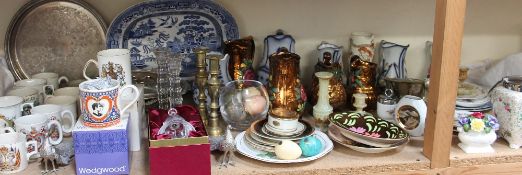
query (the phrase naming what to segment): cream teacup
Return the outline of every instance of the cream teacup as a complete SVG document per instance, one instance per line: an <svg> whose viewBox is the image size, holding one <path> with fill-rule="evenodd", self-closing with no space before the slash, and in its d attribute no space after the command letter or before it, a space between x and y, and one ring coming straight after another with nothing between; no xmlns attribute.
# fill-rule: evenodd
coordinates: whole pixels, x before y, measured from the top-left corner
<svg viewBox="0 0 522 175"><path fill-rule="evenodd" d="M28 87L23 87L25 88L13 89L9 90L6 94L10 96L18 96L23 98L23 103L31 103L34 105L32 106L37 106L41 104L43 102L41 101L43 97L40 97L38 90Z"/></svg>
<svg viewBox="0 0 522 175"><path fill-rule="evenodd" d="M44 79L47 81L47 85L52 85L54 89L58 89L59 87L60 82L64 81L67 82L69 81L67 77L63 76L59 76L57 73L49 72L41 72L43 73L38 73L31 76L31 78Z"/></svg>
<svg viewBox="0 0 522 175"><path fill-rule="evenodd" d="M62 107L58 105L52 104L45 104L43 105L37 106L33 108L31 112L33 115L36 114L41 114L47 117L48 119L52 120L56 120L60 123L64 133L69 136L72 131L75 121L74 115L73 115L72 111L66 109L62 109Z"/></svg>
<svg viewBox="0 0 522 175"><path fill-rule="evenodd" d="M62 107L62 110L67 111L67 110L73 112L73 117L76 121L77 117L77 102L78 97L68 96L49 96L46 100L45 104L51 104L58 105Z"/></svg>
<svg viewBox="0 0 522 175"><path fill-rule="evenodd" d="M12 127L13 125L13 120L19 117L21 117L21 112L20 107L23 101L23 97L13 96L2 96L4 97L0 97L0 128L7 127Z"/></svg>
<svg viewBox="0 0 522 175"><path fill-rule="evenodd" d="M23 79L25 80L20 80L15 82L13 88L14 89L19 89L24 87L28 87L32 88L36 90L40 93L42 98L39 102L43 103L43 97L45 97L46 93L46 89L49 89L49 86L46 85L47 81L44 79Z"/></svg>
<svg viewBox="0 0 522 175"><path fill-rule="evenodd" d="M69 96L73 97L77 99L77 109L76 113L79 114L80 112L79 110L81 107L79 95L80 94L78 85L75 87L65 87L58 89L55 90L54 95L57 96Z"/></svg>
<svg viewBox="0 0 522 175"><path fill-rule="evenodd" d="M30 149L38 147L36 141L26 141L26 135L16 132L12 133L8 133L0 134L0 159L0 165L2 165L0 168L0 174L8 174L20 172L27 168L28 164L29 158L37 153L37 149Z"/></svg>

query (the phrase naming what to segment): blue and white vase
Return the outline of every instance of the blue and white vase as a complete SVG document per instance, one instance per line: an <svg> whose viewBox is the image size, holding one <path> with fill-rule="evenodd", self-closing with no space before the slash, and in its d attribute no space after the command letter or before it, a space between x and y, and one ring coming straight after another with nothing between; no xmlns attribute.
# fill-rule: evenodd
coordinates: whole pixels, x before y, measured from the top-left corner
<svg viewBox="0 0 522 175"><path fill-rule="evenodd" d="M384 84L384 78L398 78L400 79L407 78L407 74L405 66L405 60L406 52L409 46L410 45L402 45L382 40L380 44L380 55L381 59L379 65L378 82L382 87Z"/></svg>
<svg viewBox="0 0 522 175"><path fill-rule="evenodd" d="M260 64L260 66L257 73L257 78L262 84L267 85L268 82L269 72L270 71L269 66L270 65L268 57L274 53L275 53L279 50L278 49L283 47L287 49L290 53L294 53L295 51L295 41L291 35L286 35L280 30L278 30L276 34L277 35L270 35L265 38L264 42L264 46L263 59Z"/></svg>

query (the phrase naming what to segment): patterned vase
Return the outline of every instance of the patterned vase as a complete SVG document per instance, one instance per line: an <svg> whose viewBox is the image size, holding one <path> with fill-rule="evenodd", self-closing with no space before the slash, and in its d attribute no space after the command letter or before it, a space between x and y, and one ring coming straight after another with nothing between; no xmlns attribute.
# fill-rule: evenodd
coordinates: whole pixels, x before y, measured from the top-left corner
<svg viewBox="0 0 522 175"><path fill-rule="evenodd" d="M241 39L230 41L225 42L225 54L228 54L229 56L228 64L224 66L226 66L228 71L228 75L230 76L231 80L255 80L255 76L252 65L253 63L255 47L255 44L252 36L248 36L248 37Z"/></svg>
<svg viewBox="0 0 522 175"><path fill-rule="evenodd" d="M277 52L273 54L269 57L270 63L270 72L268 80L268 87L269 99L271 103L271 109L281 108L297 112L301 116L304 112L306 100L307 98L305 93L304 88L299 77L299 68L300 56L294 53L290 53L286 48L280 48Z"/></svg>
<svg viewBox="0 0 522 175"><path fill-rule="evenodd" d="M376 109L377 97L376 87L376 82L377 64L363 60L356 55L351 58L350 65L349 83L348 100L351 108L354 109L356 108L353 106L353 98L351 98L353 94L358 93L366 94L367 95L366 99L367 109L372 110Z"/></svg>
<svg viewBox="0 0 522 175"><path fill-rule="evenodd" d="M518 92L507 89L503 87L497 87L491 91L491 100L493 104L493 115L497 117L500 127L498 132L500 137L502 137L508 141L510 148L517 149L522 145L522 108L519 107L522 105L522 92Z"/></svg>
<svg viewBox="0 0 522 175"><path fill-rule="evenodd" d="M318 57L318 61L315 67L315 72L324 72L322 71L333 73L334 76L329 80L328 94L329 98L329 103L336 109L341 107L346 104L346 90L344 84L346 77L343 71L342 60L342 47L324 42L322 42L318 47L319 56ZM314 105L317 103L318 97L318 93L319 85L317 77L313 76L312 80L311 97L311 104Z"/></svg>
<svg viewBox="0 0 522 175"><path fill-rule="evenodd" d="M374 50L375 46L374 41L374 36L372 33L366 32L355 32L351 33L351 50L352 56L356 55L360 58L365 61L371 62L373 60L374 56Z"/></svg>
<svg viewBox="0 0 522 175"><path fill-rule="evenodd" d="M267 36L264 40L264 47L263 58L258 69L257 76L258 81L259 81L265 85L267 85L270 71L270 61L269 56L277 52L279 48L286 48L290 53L294 53L295 51L294 47L295 43L295 41L291 35L285 35L281 30L277 31L276 35L271 35Z"/></svg>
<svg viewBox="0 0 522 175"><path fill-rule="evenodd" d="M378 78L378 82L380 86L385 86L384 78L397 78L402 79L407 78L407 74L405 66L405 60L406 52L409 46L410 45L401 45L383 40L382 39L380 46L380 55L381 59L380 60Z"/></svg>

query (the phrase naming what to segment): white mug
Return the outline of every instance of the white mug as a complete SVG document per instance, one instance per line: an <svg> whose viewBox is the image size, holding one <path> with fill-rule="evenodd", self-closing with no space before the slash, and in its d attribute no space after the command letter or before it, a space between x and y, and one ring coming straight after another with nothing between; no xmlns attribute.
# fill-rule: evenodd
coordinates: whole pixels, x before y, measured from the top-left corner
<svg viewBox="0 0 522 175"><path fill-rule="evenodd" d="M8 174L20 172L27 168L28 164L29 158L37 153L37 149L30 149L31 147L36 148L37 146L36 141L26 141L26 137L24 134L16 132L10 133L0 134L0 159L0 166L0 174ZM28 150L32 150L29 153Z"/></svg>
<svg viewBox="0 0 522 175"><path fill-rule="evenodd" d="M61 106L63 111L71 111L73 115L73 119L77 119L77 102L78 97L66 96L49 96L46 100L45 104L52 104Z"/></svg>
<svg viewBox="0 0 522 175"><path fill-rule="evenodd" d="M18 96L23 98L23 103L31 103L34 105L32 106L37 106L41 104L40 102L42 97L40 97L38 90L28 87L23 87L25 88L13 89L9 90L6 94L10 96Z"/></svg>
<svg viewBox="0 0 522 175"><path fill-rule="evenodd" d="M59 76L57 73L49 72L43 72L41 73L35 74L30 77L33 78L40 79L44 79L48 82L45 84L50 85L52 85L54 89L60 88L59 87L60 82L65 81L66 83L69 81L67 77L63 76Z"/></svg>
<svg viewBox="0 0 522 175"><path fill-rule="evenodd" d="M77 99L77 105L76 109L77 109L76 113L79 114L80 112L79 110L81 107L79 95L79 89L78 85L75 87L65 87L58 89L55 90L54 95L57 96L69 96L73 97Z"/></svg>
<svg viewBox="0 0 522 175"><path fill-rule="evenodd" d="M33 115L36 114L41 114L45 116L49 119L52 120L56 120L60 123L64 133L68 135L72 132L73 127L75 123L75 119L73 114L72 111L68 110L63 110L61 106L52 104L45 104L43 105L37 106L33 108L31 112ZM25 115L24 117L21 118L25 118Z"/></svg>
<svg viewBox="0 0 522 175"><path fill-rule="evenodd" d="M40 93L40 104L43 104L43 102L45 95L45 90L50 88L46 86L47 81L44 79L23 79L25 80L20 80L15 82L13 88L14 89L18 89L26 87L28 87L32 88L36 90Z"/></svg>
<svg viewBox="0 0 522 175"><path fill-rule="evenodd" d="M107 77L111 77L111 79L118 80L120 86L128 85L132 85L131 66L130 55L130 51L127 49L108 49L106 50L102 50L97 53L97 61L92 59L88 60L85 65L83 71L84 77L88 80L92 80L86 75L86 71L90 63L93 63L98 67L99 77L103 78Z"/></svg>
<svg viewBox="0 0 522 175"><path fill-rule="evenodd" d="M40 151L42 148L43 142L49 139L50 144L55 145L59 144L63 139L64 134L61 125L58 121L54 120L50 120L47 116L40 114L33 114L19 118L14 121L15 125L15 131L25 134L27 140L37 141L37 146L33 148ZM50 137L53 132L57 132L58 135L57 138ZM36 157L39 157L38 153Z"/></svg>
<svg viewBox="0 0 522 175"><path fill-rule="evenodd" d="M21 117L21 112L20 107L23 101L23 97L13 96L2 96L4 97L0 97L0 128L13 126L13 120L19 117Z"/></svg>
<svg viewBox="0 0 522 175"><path fill-rule="evenodd" d="M1 128L0 130L0 134L10 133L14 133L15 131L13 128L9 127L4 127L6 128Z"/></svg>

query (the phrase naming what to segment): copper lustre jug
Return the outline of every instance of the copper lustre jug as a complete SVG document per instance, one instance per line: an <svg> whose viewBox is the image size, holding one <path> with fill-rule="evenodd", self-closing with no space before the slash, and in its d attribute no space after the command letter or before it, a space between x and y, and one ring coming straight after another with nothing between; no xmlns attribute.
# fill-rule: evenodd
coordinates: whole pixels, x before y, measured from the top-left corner
<svg viewBox="0 0 522 175"><path fill-rule="evenodd" d="M283 108L288 110L297 112L301 116L304 112L305 105L306 99L306 95L303 87L299 78L299 68L300 56L294 53L290 53L287 48L282 47L275 53L269 56L270 66L269 64L270 75L269 73L268 84L269 97L271 104L270 109Z"/></svg>
<svg viewBox="0 0 522 175"><path fill-rule="evenodd" d="M228 65L226 66L231 80L255 80L255 74L253 70L253 65L252 67L254 57L255 45L252 35L244 38L231 41L225 41L225 47L224 52L229 55Z"/></svg>
<svg viewBox="0 0 522 175"><path fill-rule="evenodd" d="M372 110L376 110L377 95L376 88L376 84L377 64L372 62L362 60L361 58L354 54L350 61L350 73L349 77L351 90L349 92L348 98L349 104L352 104L353 102L352 94L358 93L367 94L366 100L366 104L368 105L366 109ZM350 107L354 108L353 106Z"/></svg>
<svg viewBox="0 0 522 175"><path fill-rule="evenodd" d="M347 100L346 91L344 84L346 79L345 75L343 71L342 62L342 46L339 46L325 42L323 42L318 46L319 58L317 63L315 66L315 72L320 72L324 71L333 73L334 76L329 80L329 85L328 89L329 95L329 103L335 110L345 105ZM318 97L318 92L319 86L318 79L315 75L312 78L312 85L311 92L312 90L311 99L311 104L314 105L317 103Z"/></svg>

